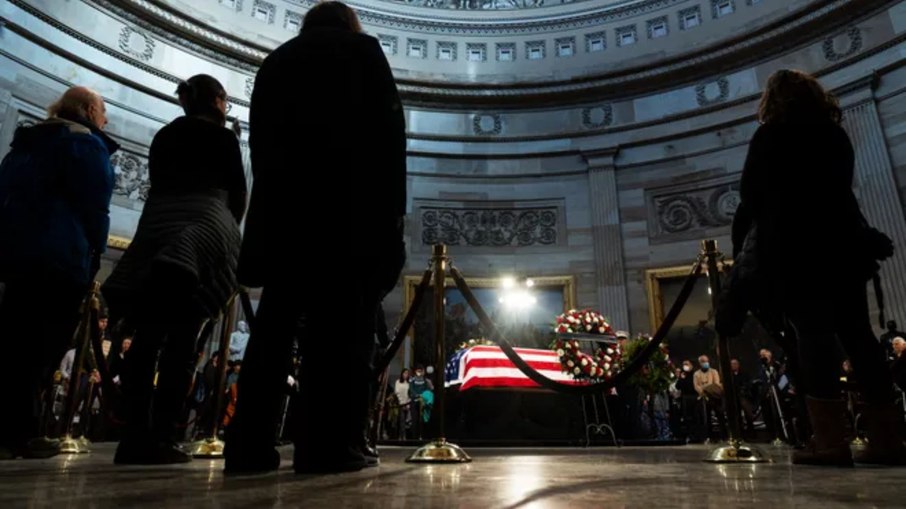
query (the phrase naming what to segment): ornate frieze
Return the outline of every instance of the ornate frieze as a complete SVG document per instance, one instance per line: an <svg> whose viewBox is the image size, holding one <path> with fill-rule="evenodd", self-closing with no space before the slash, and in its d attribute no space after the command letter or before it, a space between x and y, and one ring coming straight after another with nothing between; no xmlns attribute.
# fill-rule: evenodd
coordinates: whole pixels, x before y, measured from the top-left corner
<svg viewBox="0 0 906 509"><path fill-rule="evenodd" d="M605 104L597 106L583 108L581 112L582 116L582 123L585 128L590 129L605 127L609 126L613 124L613 109L611 104Z"/></svg>
<svg viewBox="0 0 906 509"><path fill-rule="evenodd" d="M431 245L441 243L449 245L478 247L545 246L556 244L558 239L559 208L555 206L526 208L453 208L425 206L420 209L421 241L423 245Z"/></svg>
<svg viewBox="0 0 906 509"><path fill-rule="evenodd" d="M738 182L734 181L728 182L724 179L720 182L699 184L649 193L649 208L653 214L649 216L654 223L649 225L649 232L652 238L700 232L713 228L726 227L732 224L733 217L740 201Z"/></svg>
<svg viewBox="0 0 906 509"><path fill-rule="evenodd" d="M115 174L114 194L125 197L131 201L142 202L146 201L150 187L150 183L147 158L124 151L120 151L111 156L110 162Z"/></svg>
<svg viewBox="0 0 906 509"><path fill-rule="evenodd" d="M156 42L149 34L126 25L121 31L118 43L121 50L127 54L146 62L150 60L153 56Z"/></svg>
<svg viewBox="0 0 906 509"><path fill-rule="evenodd" d="M709 82L701 83L696 86L696 99L699 106L704 107L724 102L729 98L730 92L730 87L729 80L725 77L721 77L716 80Z"/></svg>
<svg viewBox="0 0 906 509"><path fill-rule="evenodd" d="M849 28L843 35L847 38L848 43L845 50L838 51L835 42L838 37L829 37L823 41L822 48L825 58L831 62L837 62L854 55L862 49L863 45L863 39L861 30L857 27Z"/></svg>
<svg viewBox="0 0 906 509"><path fill-rule="evenodd" d="M478 135L499 135L502 131L502 127L503 123L501 115L497 114L477 114L473 116L473 132Z"/></svg>

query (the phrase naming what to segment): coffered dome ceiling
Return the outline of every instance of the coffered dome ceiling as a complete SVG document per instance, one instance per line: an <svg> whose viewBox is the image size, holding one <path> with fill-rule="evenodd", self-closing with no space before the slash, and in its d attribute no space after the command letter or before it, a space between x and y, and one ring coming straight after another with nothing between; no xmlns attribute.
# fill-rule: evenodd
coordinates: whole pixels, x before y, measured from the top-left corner
<svg viewBox="0 0 906 509"><path fill-rule="evenodd" d="M788 49L817 36L838 30L885 2L874 0L570 0L349 0L359 14L365 30L380 39L407 102L421 105L504 108L575 103L636 95L724 73ZM171 39L243 70L253 70L268 51L294 35L313 0L104 0L99 2L128 12L152 30L168 33Z"/></svg>

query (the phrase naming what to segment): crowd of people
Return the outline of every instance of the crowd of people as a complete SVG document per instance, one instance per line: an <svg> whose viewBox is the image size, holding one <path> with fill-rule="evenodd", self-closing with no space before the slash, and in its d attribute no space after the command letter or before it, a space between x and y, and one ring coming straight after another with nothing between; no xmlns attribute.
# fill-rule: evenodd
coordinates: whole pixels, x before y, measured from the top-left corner
<svg viewBox="0 0 906 509"><path fill-rule="evenodd" d="M117 394L110 394L119 440L114 461L119 464L168 464L192 460L178 444L186 419L187 395L201 390L201 401L212 401L208 368L197 370L200 335L206 324L220 316L241 285L263 288L251 335L237 339L228 359L210 359L211 370L229 361L232 374L227 388L225 469L229 472L265 472L277 469L281 459L274 445L286 399L287 374L297 370L292 430L294 470L301 473L348 472L379 464L365 434L374 387L375 314L383 297L396 285L407 255L402 230L406 207L406 136L403 109L391 71L378 40L363 33L354 11L338 1L318 3L306 14L300 34L274 50L260 66L252 93L248 136L255 189L249 196L236 129L227 127L228 93L217 79L200 73L180 83L175 94L184 114L157 131L149 150L150 190L133 239L101 289L117 334L110 363ZM753 310L768 321L779 312L796 337L799 378L814 433L806 448L793 457L796 463L847 465L854 461L844 440L837 370L824 345L836 336L844 345L860 385L869 446L857 459L867 463L901 464L906 456L896 423L892 378L870 326L864 285L894 248L885 235L868 227L852 194L853 154L836 102L812 77L795 71L779 71L769 79L741 183L741 205L732 232L739 256L728 307L718 315L718 331L734 336L738 314ZM0 328L11 360L0 373L0 385L7 388L7 412L16 418L0 419L0 458L45 457L58 453L58 444L46 438L38 408L57 364L70 350L82 300L96 276L107 244L114 177L109 158L120 146L104 132L108 120L103 97L84 87L73 87L48 108L48 119L34 126L19 128L0 169ZM677 387L682 414L701 414L706 434L712 415L721 422L722 378L703 355L694 374L684 370ZM402 423L429 418L433 389L420 369L410 381L402 375L394 391L402 408L418 399L420 415L406 414ZM743 407L750 428L757 408L767 408L763 391L749 391L739 363L732 374L751 401ZM815 251L820 265L803 274L784 261L788 252ZM762 383L783 393L783 370L768 358ZM898 376L901 380L903 342L890 337ZM322 200L340 192L346 205L325 211ZM858 239L871 250L841 249L840 238ZM311 243L285 245L285 231L301 233ZM221 419L220 408L200 411L205 422ZM87 386L96 386L104 374L88 369ZM320 284L317 273L332 266L330 284ZM661 400L656 411L664 423L667 409ZM830 288L824 275L838 272Z"/></svg>

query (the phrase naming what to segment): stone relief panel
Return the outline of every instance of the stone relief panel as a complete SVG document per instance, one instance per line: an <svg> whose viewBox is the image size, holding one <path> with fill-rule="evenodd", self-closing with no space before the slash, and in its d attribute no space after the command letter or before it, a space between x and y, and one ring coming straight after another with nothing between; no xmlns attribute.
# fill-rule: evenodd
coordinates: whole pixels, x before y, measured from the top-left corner
<svg viewBox="0 0 906 509"><path fill-rule="evenodd" d="M730 84L727 77L721 77L714 81L705 83L701 83L696 86L696 99L699 106L703 107L721 103L726 101L729 97L730 91Z"/></svg>
<svg viewBox="0 0 906 509"><path fill-rule="evenodd" d="M449 245L488 248L543 246L556 246L560 238L562 207L554 204L520 206L515 203L499 207L491 205L479 206L446 204L442 206L431 203L423 203L418 209L418 217L421 245L426 246L441 243Z"/></svg>
<svg viewBox="0 0 906 509"><path fill-rule="evenodd" d="M652 239L669 237L671 241L676 237L696 236L708 230L716 228L725 228L730 226L740 201L738 177L734 175L731 180L726 178L654 190L647 192L649 215L649 234Z"/></svg>
<svg viewBox="0 0 906 509"><path fill-rule="evenodd" d="M857 27L852 27L843 34L827 38L822 42L822 48L825 58L831 62L837 62L854 55L862 49L863 45L863 39L861 30ZM842 48L837 44L841 39L845 39L845 43Z"/></svg>
<svg viewBox="0 0 906 509"><path fill-rule="evenodd" d="M131 202L146 202L150 187L150 183L147 157L121 150L112 156L110 161L115 174L114 195L125 198Z"/></svg>
<svg viewBox="0 0 906 509"><path fill-rule="evenodd" d="M152 59L154 52L156 43L154 39L148 34L129 26L124 26L120 33L118 44L120 49L125 53L146 62Z"/></svg>
<svg viewBox="0 0 906 509"><path fill-rule="evenodd" d="M499 135L502 131L503 123L501 115L497 114L477 114L472 117L473 132L478 135Z"/></svg>
<svg viewBox="0 0 906 509"><path fill-rule="evenodd" d="M602 104L604 105L583 108L582 113L582 123L585 128L590 129L605 127L609 126L613 124L613 109L611 104Z"/></svg>

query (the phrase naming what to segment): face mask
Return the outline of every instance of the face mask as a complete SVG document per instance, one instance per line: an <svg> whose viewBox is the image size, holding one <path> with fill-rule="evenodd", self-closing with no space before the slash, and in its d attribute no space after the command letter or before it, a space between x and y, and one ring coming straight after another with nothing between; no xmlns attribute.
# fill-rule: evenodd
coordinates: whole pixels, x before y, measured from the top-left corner
<svg viewBox="0 0 906 509"><path fill-rule="evenodd" d="M701 367L702 371L708 371L710 367L710 364L707 362L703 363L702 362Z"/></svg>
<svg viewBox="0 0 906 509"><path fill-rule="evenodd" d="M686 372L690 372L691 370L691 366L685 365L682 368L683 371Z"/></svg>

